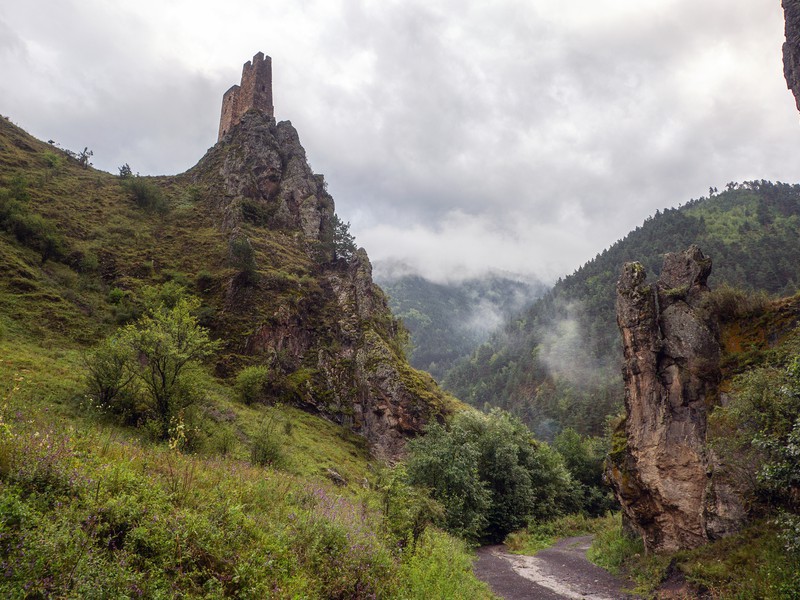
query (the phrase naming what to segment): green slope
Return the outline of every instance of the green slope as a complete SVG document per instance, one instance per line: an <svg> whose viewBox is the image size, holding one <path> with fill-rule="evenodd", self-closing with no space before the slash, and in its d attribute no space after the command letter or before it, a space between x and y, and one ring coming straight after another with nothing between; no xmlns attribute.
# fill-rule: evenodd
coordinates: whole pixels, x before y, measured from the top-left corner
<svg viewBox="0 0 800 600"><path fill-rule="evenodd" d="M692 201L677 209L659 211L635 230L557 284L551 291L445 376L444 385L458 397L478 407L488 405L504 407L522 416L541 436L548 437L565 425L587 433L602 433L606 418L621 408L620 349L614 311L615 283L625 261L641 261L652 278L658 275L664 253L682 250L695 243L715 262L710 282L711 288L726 285L778 295L794 294L800 280L800 185L755 181L730 185L728 190L710 197Z"/></svg>
<svg viewBox="0 0 800 600"><path fill-rule="evenodd" d="M0 592L2 597L128 597L425 598L442 588L448 597L490 597L471 575L469 553L461 543L431 527L414 544L408 537L411 525L398 516L414 506L395 507L403 486L386 493L381 482L391 475L353 430L292 406L289 399L302 406L314 388L296 376L310 371L287 354L278 389L264 404L242 405L229 377L255 360L243 342L281 307L287 307L300 334L335 345L341 314L329 281L348 269L340 262L321 262L315 249L288 227L275 228L253 219L241 222L238 231L250 237L255 267L254 281L242 283L244 267L231 256L231 235L221 225L221 200L212 169L172 177L136 178L140 194L121 178L85 167L55 147L34 139L5 119L0 119L0 558L4 571ZM135 322L144 307L142 289L170 282L182 285L202 301L196 317L222 345L222 351L194 375L196 402L178 418L165 441L152 428L123 426L118 418L87 395L86 364L91 347L122 325ZM354 335L368 337L383 352L370 367L398 369L404 389L414 391L420 414L446 398L429 379L410 368L398 352L397 327L376 290L373 313L345 315ZM260 467L253 452L266 438L272 447L270 463Z"/></svg>

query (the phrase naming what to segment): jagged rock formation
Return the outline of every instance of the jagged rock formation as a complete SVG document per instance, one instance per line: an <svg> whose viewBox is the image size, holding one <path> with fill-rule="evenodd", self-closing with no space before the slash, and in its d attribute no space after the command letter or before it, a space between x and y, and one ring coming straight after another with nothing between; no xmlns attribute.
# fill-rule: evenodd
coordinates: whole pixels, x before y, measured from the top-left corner
<svg viewBox="0 0 800 600"><path fill-rule="evenodd" d="M800 110L800 0L782 0L782 5L784 9L785 23L785 36L786 40L783 46L784 75L789 89L793 92L798 110Z"/></svg>
<svg viewBox="0 0 800 600"><path fill-rule="evenodd" d="M709 291L706 282L711 270L711 262L695 245L684 252L666 255L660 278L655 285L646 284L646 274L640 263L627 263L617 285L617 318L623 341L626 420L616 435L608 466L608 474L629 523L643 538L648 549L669 551L697 546L735 531L745 514L738 497L724 476L724 471L706 447L706 422L708 413L718 400L720 346L718 328L704 301Z"/></svg>
<svg viewBox="0 0 800 600"><path fill-rule="evenodd" d="M403 339L399 324L391 315L384 293L373 283L371 264L364 249L338 255L334 238L334 203L326 188L323 177L312 172L296 131L289 121L278 123L264 111L250 110L188 174L196 185L201 186L213 200L221 231L228 237L231 249L246 247L253 258L249 273L239 272L226 283L224 306L218 327L229 341L229 361L220 367L224 374L232 374L244 364L266 364L274 375L274 395L331 419L366 437L376 455L391 459L400 455L407 437L419 433L430 418L440 418L450 401L428 375L411 369L402 354Z"/></svg>

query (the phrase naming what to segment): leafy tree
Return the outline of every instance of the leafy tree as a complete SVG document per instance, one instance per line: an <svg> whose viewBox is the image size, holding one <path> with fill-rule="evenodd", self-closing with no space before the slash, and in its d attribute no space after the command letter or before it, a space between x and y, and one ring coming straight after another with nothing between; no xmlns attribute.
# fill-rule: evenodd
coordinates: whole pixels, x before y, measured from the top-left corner
<svg viewBox="0 0 800 600"><path fill-rule="evenodd" d="M110 407L118 402L119 397L132 381L136 373L131 369L132 361L131 347L117 336L111 336L102 341L86 359L87 372L86 383L90 395L102 408Z"/></svg>
<svg viewBox="0 0 800 600"><path fill-rule="evenodd" d="M350 223L342 221L335 213L333 216L333 241L335 258L351 259L357 250L354 237L350 232Z"/></svg>
<svg viewBox="0 0 800 600"><path fill-rule="evenodd" d="M136 322L125 327L102 343L89 359L89 389L97 401L107 403L110 410L126 416L157 420L159 434L164 440L168 437L171 420L197 399L195 374L200 362L216 350L219 344L209 338L207 330L199 326L193 313L199 306L199 300L193 297L174 297L180 286L166 284L160 288L145 287L142 294L145 299L145 312ZM123 391L135 396L134 404Z"/></svg>
<svg viewBox="0 0 800 600"><path fill-rule="evenodd" d="M193 313L201 303L195 298L181 298L171 309L163 303L147 311L137 323L125 327L121 335L122 341L131 347L137 360L136 376L143 385L152 410L161 424L161 433L164 438L168 436L170 420L180 410L193 402L191 385L188 379L194 366L214 352L218 345L209 338L207 330L199 326Z"/></svg>
<svg viewBox="0 0 800 600"><path fill-rule="evenodd" d="M408 471L411 482L429 488L432 496L446 508L445 528L467 539L499 541L508 533L525 525L528 519L547 519L575 509L578 505L575 485L558 454L545 444L535 440L520 420L503 411L496 409L487 415L472 411L460 413L454 417L448 430L437 424L432 425L425 436L412 442Z"/></svg>
<svg viewBox="0 0 800 600"><path fill-rule="evenodd" d="M608 442L606 438L593 437L581 435L571 428L567 428L558 434L553 443L553 447L562 457L567 468L580 487L581 499L581 509L593 516L600 516L614 507L614 500L608 488L603 481L604 463L608 450Z"/></svg>
<svg viewBox="0 0 800 600"><path fill-rule="evenodd" d="M475 442L462 428L454 427L450 432L437 422L428 427L425 435L411 443L411 455L408 465L409 478L412 484L429 489L432 497L445 507L444 527L453 534L469 539L480 539L487 524L486 516L491 500L490 492L480 479L478 471L479 451Z"/></svg>

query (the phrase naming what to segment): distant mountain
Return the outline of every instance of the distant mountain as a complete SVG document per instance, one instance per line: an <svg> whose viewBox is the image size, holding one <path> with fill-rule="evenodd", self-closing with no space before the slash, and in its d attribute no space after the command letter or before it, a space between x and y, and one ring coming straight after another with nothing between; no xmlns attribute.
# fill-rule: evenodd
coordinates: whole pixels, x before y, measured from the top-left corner
<svg viewBox="0 0 800 600"><path fill-rule="evenodd" d="M727 185L725 191L692 201L678 208L659 211L632 232L557 284L546 294L445 375L443 385L461 399L479 407L499 406L517 413L545 439L567 425L587 433L601 433L608 416L620 410L622 390L619 373L621 353L614 309L615 284L623 263L635 260L643 264L652 278L658 276L664 253L686 249L691 244L698 244L714 264L709 282L712 288L722 285L786 296L797 291L800 274L800 186L761 180Z"/></svg>
<svg viewBox="0 0 800 600"><path fill-rule="evenodd" d="M401 319L411 334L410 361L413 367L430 372L437 379L442 377L457 361L470 355L474 349L484 342L511 317L546 291L546 286L540 282L530 283L499 274L494 274L455 283L437 283L414 274L392 275L380 275L380 269L376 268L375 280L389 296L389 304L395 316Z"/></svg>

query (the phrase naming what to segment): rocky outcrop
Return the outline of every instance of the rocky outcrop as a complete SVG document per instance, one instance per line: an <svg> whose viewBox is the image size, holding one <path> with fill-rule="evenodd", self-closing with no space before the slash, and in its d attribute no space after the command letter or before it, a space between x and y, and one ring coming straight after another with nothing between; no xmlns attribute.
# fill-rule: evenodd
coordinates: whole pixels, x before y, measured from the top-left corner
<svg viewBox="0 0 800 600"><path fill-rule="evenodd" d="M785 23L785 36L786 40L783 45L783 52L784 74L788 88L793 92L798 110L800 110L800 0L782 0L782 5L784 9Z"/></svg>
<svg viewBox="0 0 800 600"><path fill-rule="evenodd" d="M608 475L628 521L643 538L647 549L669 551L697 546L735 531L744 515L741 503L723 475L724 471L706 446L707 415L718 399L720 345L715 317L706 309L707 279L711 271L711 262L695 245L684 252L666 255L660 277L654 285L647 284L645 271L639 263L626 263L617 285L617 318L623 341L626 420L616 435L608 466Z"/></svg>
<svg viewBox="0 0 800 600"><path fill-rule="evenodd" d="M448 400L428 375L410 369L402 353L403 337L399 323L392 317L384 293L372 282L372 267L364 249L338 256L334 228L334 204L321 175L313 174L296 131L289 122L275 123L273 117L251 110L189 173L197 184L209 189L219 218L219 226L240 254L250 255L249 274L243 278L241 261L232 256L227 260L239 271L228 280L220 326L227 339L240 340L229 348L230 354L242 356L224 372L232 376L243 364L266 364L272 374L271 394L282 401L293 403L351 429L367 438L374 454L391 460L401 455L407 437L418 434L429 420L440 416Z"/></svg>

